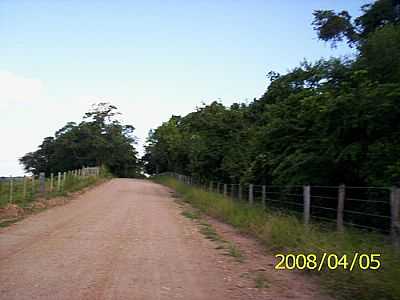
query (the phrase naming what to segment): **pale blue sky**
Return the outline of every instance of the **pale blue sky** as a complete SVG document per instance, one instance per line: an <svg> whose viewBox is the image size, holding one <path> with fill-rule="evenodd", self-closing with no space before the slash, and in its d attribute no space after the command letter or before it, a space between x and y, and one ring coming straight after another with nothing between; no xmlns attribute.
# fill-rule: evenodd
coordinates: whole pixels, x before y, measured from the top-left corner
<svg viewBox="0 0 400 300"><path fill-rule="evenodd" d="M370 1L342 0L336 1L294 1L286 0L274 1L97 1L93 0L83 1L0 0L0 130L2 145L0 149L0 176L23 174L17 159L27 152L35 150L44 137L51 135L68 121L78 121L94 102L107 100L119 107L125 121L135 126L140 151L149 129L158 126L172 115L186 114L204 102L208 103L217 99L228 105L238 101L242 102L262 95L267 86L266 73L271 70L284 72L298 65L303 59L314 60L323 57L351 54L351 50L344 46L335 49L317 40L311 25L313 9L349 10L351 14L358 15L360 6Z"/></svg>

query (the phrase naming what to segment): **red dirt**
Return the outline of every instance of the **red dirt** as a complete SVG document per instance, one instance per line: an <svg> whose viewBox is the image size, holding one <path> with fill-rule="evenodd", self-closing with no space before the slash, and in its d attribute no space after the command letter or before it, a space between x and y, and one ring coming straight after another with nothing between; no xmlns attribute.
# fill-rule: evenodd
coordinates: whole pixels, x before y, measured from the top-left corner
<svg viewBox="0 0 400 300"><path fill-rule="evenodd" d="M213 300L238 299L325 299L318 292L318 287L307 278L297 273L279 273L272 268L272 257L265 256L257 243L238 234L228 226L211 220L223 237L234 241L247 257L244 263L237 262L231 257L223 255L214 242L204 238L195 223L181 215L182 210L170 195L168 188L147 181L126 179L115 179L80 195L65 205L52 208L31 216L0 231L0 299L170 299L209 299ZM269 288L256 288L252 276L256 271L265 273Z"/></svg>

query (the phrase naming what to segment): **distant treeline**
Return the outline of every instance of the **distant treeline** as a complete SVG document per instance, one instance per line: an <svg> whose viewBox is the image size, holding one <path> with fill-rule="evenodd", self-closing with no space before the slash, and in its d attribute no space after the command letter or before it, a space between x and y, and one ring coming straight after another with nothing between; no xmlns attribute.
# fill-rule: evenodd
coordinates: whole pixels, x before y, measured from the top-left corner
<svg viewBox="0 0 400 300"><path fill-rule="evenodd" d="M26 171L36 174L43 171L47 174L82 168L84 166L104 166L116 176L127 177L135 177L139 175L140 169L137 157L137 152L134 146L135 142L135 138L133 135L134 127L130 125L124 125L115 117L119 114L116 107L106 103L99 103L93 107L93 109L85 114L83 121L78 124L70 122L56 132L54 137L46 137L37 151L28 153L20 159Z"/></svg>
<svg viewBox="0 0 400 300"><path fill-rule="evenodd" d="M390 185L400 183L400 5L396 0L381 0L362 7L363 14L354 20L346 10L338 13L331 11L314 11L313 25L320 39L331 43L346 42L355 49L356 55L351 58L335 58L313 62L304 62L288 73L283 75L273 72L268 73L270 84L262 97L249 104L234 104L228 107L216 102L201 107L186 116L174 116L150 133L143 160L147 173L170 171L225 182L246 182L270 184L324 184L335 185L341 183L352 185Z"/></svg>

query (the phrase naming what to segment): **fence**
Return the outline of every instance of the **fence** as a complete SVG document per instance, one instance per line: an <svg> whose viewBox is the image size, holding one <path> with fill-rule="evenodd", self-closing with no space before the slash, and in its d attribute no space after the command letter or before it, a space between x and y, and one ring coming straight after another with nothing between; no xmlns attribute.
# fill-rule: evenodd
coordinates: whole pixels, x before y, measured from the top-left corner
<svg viewBox="0 0 400 300"><path fill-rule="evenodd" d="M0 206L9 203L23 203L33 199L37 196L47 196L56 195L67 191L71 191L83 186L93 178L100 176L100 167L82 167L84 168L63 172L59 172L55 174L51 173L47 178L45 173L41 173L38 175L19 177L14 177L0 178Z"/></svg>
<svg viewBox="0 0 400 300"><path fill-rule="evenodd" d="M338 186L313 186L307 185L303 186L297 185L287 186L275 185L231 184L209 181L200 181L192 177L173 173L162 173L173 177L187 184L196 185L211 192L220 193L229 198L246 201L251 205L258 205L263 208L282 209L291 211L303 218L305 224L315 221L322 221L326 224L334 226L338 231L343 231L345 226L357 227L363 229L379 231L383 233L390 233L394 244L400 247L400 187L359 187L342 185Z"/></svg>

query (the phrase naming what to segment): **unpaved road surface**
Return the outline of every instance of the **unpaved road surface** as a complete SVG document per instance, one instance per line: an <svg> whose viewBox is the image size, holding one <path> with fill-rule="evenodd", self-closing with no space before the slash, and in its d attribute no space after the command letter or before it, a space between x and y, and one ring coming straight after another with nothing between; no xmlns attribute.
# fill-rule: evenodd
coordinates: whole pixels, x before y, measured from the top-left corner
<svg viewBox="0 0 400 300"><path fill-rule="evenodd" d="M280 299L295 298L299 295L305 295L303 299L319 299L314 292L291 294L286 291L250 288L247 281L238 284L231 278L240 276L234 268L243 266L218 252L213 242L204 238L199 232L195 224L181 215L181 209L174 199L167 188L147 181L127 179L114 179L79 196L68 204L50 209L29 217L11 226L0 230L0 299L69 299L200 299L204 300L247 299ZM290 279L284 278L281 283L290 287Z"/></svg>

